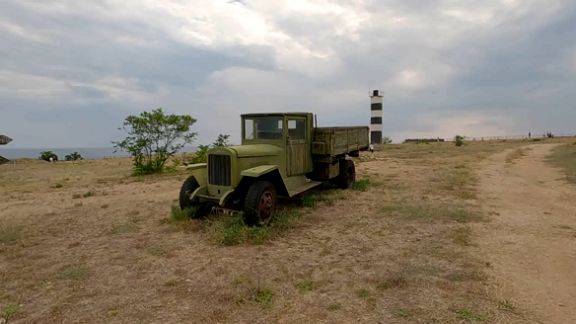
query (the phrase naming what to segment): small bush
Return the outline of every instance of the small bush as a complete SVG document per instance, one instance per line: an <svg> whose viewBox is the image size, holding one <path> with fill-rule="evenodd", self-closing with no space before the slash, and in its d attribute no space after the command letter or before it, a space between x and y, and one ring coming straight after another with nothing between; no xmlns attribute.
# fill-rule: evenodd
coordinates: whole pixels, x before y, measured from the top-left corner
<svg viewBox="0 0 576 324"><path fill-rule="evenodd" d="M199 145L191 161L191 163L195 164L200 163L206 163L207 161L207 157L208 151L211 147L208 145Z"/></svg>
<svg viewBox="0 0 576 324"><path fill-rule="evenodd" d="M58 157L54 152L50 151L44 151L40 153L39 159L42 160L49 162L53 162L58 161Z"/></svg>
<svg viewBox="0 0 576 324"><path fill-rule="evenodd" d="M456 135L454 139L454 141L455 145L459 147L464 145L464 141L465 137L460 135Z"/></svg>
<svg viewBox="0 0 576 324"><path fill-rule="evenodd" d="M366 179L362 179L355 181L352 185L352 189L358 191L363 191L361 192L367 191L367 190L370 185L371 184L369 179L365 178Z"/></svg>
<svg viewBox="0 0 576 324"><path fill-rule="evenodd" d="M81 154L77 153L79 152L75 152L65 156L65 160L68 161L75 161L82 160L84 159Z"/></svg>

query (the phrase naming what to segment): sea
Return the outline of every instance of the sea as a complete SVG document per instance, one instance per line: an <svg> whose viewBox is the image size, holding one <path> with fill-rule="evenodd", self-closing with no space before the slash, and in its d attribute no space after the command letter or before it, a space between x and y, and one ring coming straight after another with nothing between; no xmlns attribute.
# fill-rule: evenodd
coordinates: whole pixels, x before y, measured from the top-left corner
<svg viewBox="0 0 576 324"><path fill-rule="evenodd" d="M58 156L60 160L64 160L65 156L74 152L78 152L84 159L100 159L110 157L128 157L129 153L122 151L116 151L116 149L112 147L75 148L12 148L0 147L0 156L13 160L23 158L30 158L35 159L39 158L41 152L48 151L52 151ZM193 147L185 147L181 152L192 152L196 149Z"/></svg>

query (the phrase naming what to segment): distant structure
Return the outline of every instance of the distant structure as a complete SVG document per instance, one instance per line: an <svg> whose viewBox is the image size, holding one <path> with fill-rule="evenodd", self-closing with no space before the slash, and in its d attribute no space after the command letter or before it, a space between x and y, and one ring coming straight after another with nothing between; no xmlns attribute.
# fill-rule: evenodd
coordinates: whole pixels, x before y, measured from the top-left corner
<svg viewBox="0 0 576 324"><path fill-rule="evenodd" d="M383 97L380 95L379 90L373 90L371 97L371 111L370 134L370 144L381 144L383 136L382 135L382 120L383 112L382 114Z"/></svg>
<svg viewBox="0 0 576 324"><path fill-rule="evenodd" d="M0 135L0 145L5 145L11 142L12 140L12 139L4 135ZM0 157L0 164L2 164L8 162L9 160L1 156Z"/></svg>
<svg viewBox="0 0 576 324"><path fill-rule="evenodd" d="M13 140L7 136L3 135L0 135L0 145L5 145L11 142Z"/></svg>

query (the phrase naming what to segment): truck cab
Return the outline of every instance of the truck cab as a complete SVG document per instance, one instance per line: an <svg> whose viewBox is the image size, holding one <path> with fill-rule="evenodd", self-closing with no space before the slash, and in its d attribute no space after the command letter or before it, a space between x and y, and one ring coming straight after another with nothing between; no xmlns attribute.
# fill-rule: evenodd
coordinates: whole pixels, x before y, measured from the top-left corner
<svg viewBox="0 0 576 324"><path fill-rule="evenodd" d="M313 113L259 113L241 115L242 140L241 145L225 147L215 147L209 150L207 163L193 165L189 166L191 175L182 186L180 194L180 208L193 208L196 214L204 214L215 205L243 210L245 222L252 224L263 224L270 220L278 196L293 197L341 174L342 164L347 152L343 151L339 156L331 153L325 146L332 147L335 143L314 142L318 130L313 127ZM351 172L349 161L344 169ZM344 138L348 141L348 135L339 137ZM325 167L333 170L325 172ZM338 137L330 138L333 142ZM319 146L325 150L320 152Z"/></svg>

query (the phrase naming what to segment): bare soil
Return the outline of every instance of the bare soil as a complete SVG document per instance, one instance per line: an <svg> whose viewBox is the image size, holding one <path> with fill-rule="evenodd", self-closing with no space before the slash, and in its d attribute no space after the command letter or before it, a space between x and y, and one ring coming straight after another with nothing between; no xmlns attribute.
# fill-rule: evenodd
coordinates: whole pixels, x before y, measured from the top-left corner
<svg viewBox="0 0 576 324"><path fill-rule="evenodd" d="M576 186L567 182L561 171L551 166L546 160L557 144L531 145L519 155L516 149L496 154L483 162L480 178L480 197L484 204L484 208L491 216L492 222L476 226L478 230L480 249L491 266L489 270L491 288L500 299L508 301L524 311L524 315L516 318L517 322L524 322L528 319L546 323L576 323ZM515 160L511 162L510 156L516 156Z"/></svg>

